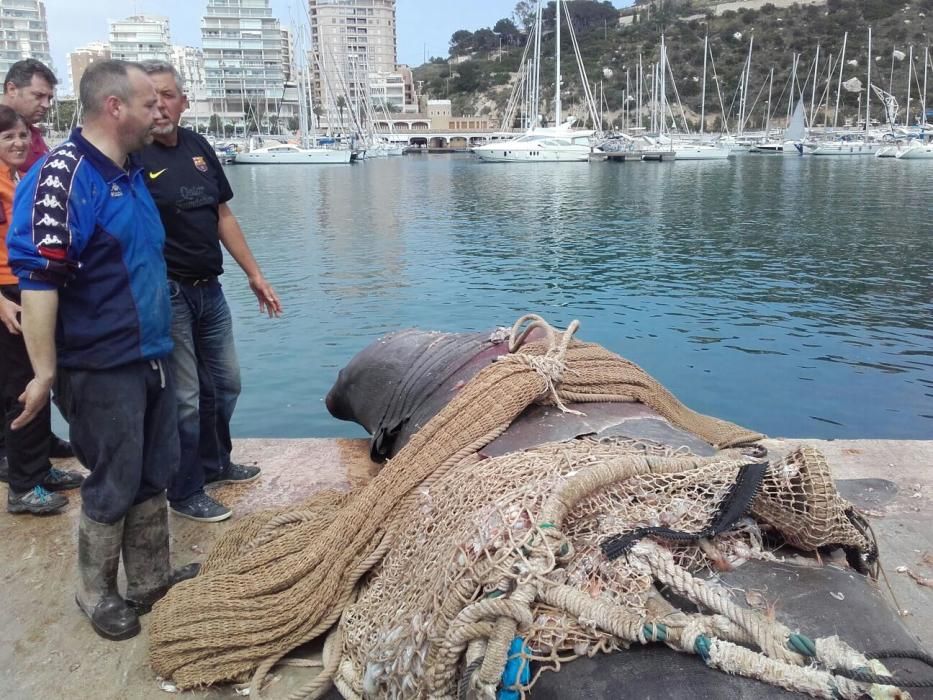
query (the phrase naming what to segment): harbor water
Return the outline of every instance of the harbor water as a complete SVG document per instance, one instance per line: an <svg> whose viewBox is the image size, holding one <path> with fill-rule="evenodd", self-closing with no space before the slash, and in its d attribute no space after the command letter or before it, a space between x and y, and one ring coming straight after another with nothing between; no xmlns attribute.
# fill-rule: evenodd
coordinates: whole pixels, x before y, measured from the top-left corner
<svg viewBox="0 0 933 700"><path fill-rule="evenodd" d="M933 171L926 163L866 158L807 158L744 156L720 162L495 165L456 155L400 157L347 166L228 166L227 173L236 195L231 204L265 273L281 296L286 313L276 321L262 316L239 268L228 258L224 283L233 311L244 386L232 428L239 437L362 436L361 428L329 417L322 400L339 370L355 353L383 333L407 327L466 332L511 324L519 315L534 311L560 327L579 318L579 337L602 344L645 368L692 408L777 436L836 438L932 438L933 432L933 237L930 200Z"/></svg>

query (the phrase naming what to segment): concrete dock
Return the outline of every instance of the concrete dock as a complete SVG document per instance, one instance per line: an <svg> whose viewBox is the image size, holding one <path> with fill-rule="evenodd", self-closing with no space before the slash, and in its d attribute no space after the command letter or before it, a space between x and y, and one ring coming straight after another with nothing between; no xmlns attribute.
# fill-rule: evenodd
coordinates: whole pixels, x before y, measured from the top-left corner
<svg viewBox="0 0 933 700"><path fill-rule="evenodd" d="M0 697L14 699L163 699L174 697L155 677L147 663L147 618L143 617L143 632L137 638L117 644L97 637L73 601L73 585L76 575L76 529L80 505L79 492L74 491L65 514L43 518L0 514L0 557L2 561L4 602L0 610L0 670ZM926 651L933 650L933 541L933 441L765 440L771 453L782 452L804 443L824 451L837 479L881 478L895 482L898 490L894 500L872 507L870 496L867 510L879 543L882 563L905 624ZM171 515L175 564L201 560L216 541L238 518L264 508L300 502L324 488L347 489L366 482L379 470L368 458L368 441L331 439L272 440L250 439L236 441L234 456L237 462L262 466L262 478L250 484L216 487L211 494L234 510L234 519L218 524L201 524ZM288 666L278 670L263 698L283 698L310 679L314 668ZM176 697L197 698L237 697L233 688L229 687L181 693ZM299 650L298 657L313 658L316 649ZM74 469L76 464L65 462L58 465Z"/></svg>

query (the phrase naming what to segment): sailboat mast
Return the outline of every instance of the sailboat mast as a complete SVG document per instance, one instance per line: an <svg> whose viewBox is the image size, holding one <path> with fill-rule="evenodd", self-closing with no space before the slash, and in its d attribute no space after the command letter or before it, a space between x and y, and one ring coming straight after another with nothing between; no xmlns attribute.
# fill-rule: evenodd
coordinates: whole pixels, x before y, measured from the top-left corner
<svg viewBox="0 0 933 700"><path fill-rule="evenodd" d="M769 79L769 88L767 108L766 119L765 136L767 139L770 132L770 123L772 99L774 68L772 65L770 72Z"/></svg>
<svg viewBox="0 0 933 700"><path fill-rule="evenodd" d="M913 48L912 44L909 48L908 84L906 109L905 122L905 126L910 127L911 88L913 60Z"/></svg>
<svg viewBox="0 0 933 700"><path fill-rule="evenodd" d="M599 115L600 115L599 130L602 131L604 122L604 95L603 80L600 80L600 92Z"/></svg>
<svg viewBox="0 0 933 700"><path fill-rule="evenodd" d="M706 92L707 70L708 38L708 29L704 39L704 51L703 72L701 92L701 115L699 132L702 137L705 129L705 102Z"/></svg>
<svg viewBox="0 0 933 700"><path fill-rule="evenodd" d="M871 91L871 77L872 55L872 31L870 26L868 32L868 57L867 80L868 83L866 87L866 118L865 129L867 135L870 127L870 113Z"/></svg>
<svg viewBox="0 0 933 700"><path fill-rule="evenodd" d="M639 52L639 60L637 74L637 125L639 129L643 126L642 117L642 104L643 70L643 65L642 54Z"/></svg>
<svg viewBox="0 0 933 700"><path fill-rule="evenodd" d="M658 121L657 117L658 113L658 63L654 63L652 66L652 109L651 126L652 132L658 132Z"/></svg>
<svg viewBox="0 0 933 700"><path fill-rule="evenodd" d="M535 59L535 72L534 76L532 97L533 103L533 116L532 129L538 125L538 111L540 104L540 77L541 59L542 9L540 0L538 0L536 11Z"/></svg>
<svg viewBox="0 0 933 700"><path fill-rule="evenodd" d="M659 133L663 135L666 124L667 109L666 100L666 52L665 35L661 34L661 52L659 70L659 92L660 112Z"/></svg>
<svg viewBox="0 0 933 700"><path fill-rule="evenodd" d="M746 113L747 97L751 60L754 38L753 34L750 39L749 50L743 76L742 89L742 95L740 103L740 122L738 132L740 136L744 133L744 129Z"/></svg>
<svg viewBox="0 0 933 700"><path fill-rule="evenodd" d="M816 105L816 90L819 74L819 64L820 46L818 42L816 50L814 65L814 70L813 83L811 91L811 105L809 123L812 126L814 122Z"/></svg>
<svg viewBox="0 0 933 700"><path fill-rule="evenodd" d="M562 113L561 104L561 0L555 0L555 23L556 29L555 52L555 61L556 65L555 74L555 127L559 126L562 122L561 113Z"/></svg>
<svg viewBox="0 0 933 700"><path fill-rule="evenodd" d="M921 123L925 126L927 119L926 101L927 93L927 71L929 59L929 47L925 47L924 58L924 69L923 92L921 100L922 104L922 108Z"/></svg>
<svg viewBox="0 0 933 700"><path fill-rule="evenodd" d="M839 105L841 94L841 88L843 73L843 68L845 64L845 56L848 32L845 32L841 56L839 66L839 76L837 86L837 95L834 113L833 126L834 130L837 126L839 109Z"/></svg>
<svg viewBox="0 0 933 700"><path fill-rule="evenodd" d="M309 126L308 121L308 115L305 91L307 85L304 80L304 76L300 76L298 83L299 113L299 128L301 132L301 144L302 148L307 148L307 135Z"/></svg>
<svg viewBox="0 0 933 700"><path fill-rule="evenodd" d="M310 135L310 146L313 147L317 146L317 121L313 111L313 103L312 88L310 78L310 68L306 67L299 78L299 82L303 80L308 99L302 97L299 105L300 113L305 110L305 121L307 124L307 131L303 130L303 147L308 148L308 138Z"/></svg>
<svg viewBox="0 0 933 700"><path fill-rule="evenodd" d="M833 54L830 52L827 68L827 76L825 93L825 106L821 97L821 105L823 105L824 116L823 124L824 128L828 125L829 105L829 101L831 89L831 82L833 71Z"/></svg>

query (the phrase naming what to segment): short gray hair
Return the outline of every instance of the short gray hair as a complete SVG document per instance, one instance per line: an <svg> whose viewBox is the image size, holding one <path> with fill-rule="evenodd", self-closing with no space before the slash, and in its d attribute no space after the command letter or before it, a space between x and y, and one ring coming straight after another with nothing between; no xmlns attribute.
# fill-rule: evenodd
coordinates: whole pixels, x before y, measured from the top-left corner
<svg viewBox="0 0 933 700"><path fill-rule="evenodd" d="M143 70L142 66L137 63L112 59L92 63L86 70L81 79L79 87L79 95L81 107L85 115L91 117L98 115L102 111L104 101L107 97L114 96L126 102L132 97L133 91L129 78L129 69Z"/></svg>
<svg viewBox="0 0 933 700"><path fill-rule="evenodd" d="M161 74L171 74L175 82L177 88L180 93L184 94L184 83L183 79L175 67L170 63L166 61L155 59L150 59L140 62L140 66L148 75Z"/></svg>

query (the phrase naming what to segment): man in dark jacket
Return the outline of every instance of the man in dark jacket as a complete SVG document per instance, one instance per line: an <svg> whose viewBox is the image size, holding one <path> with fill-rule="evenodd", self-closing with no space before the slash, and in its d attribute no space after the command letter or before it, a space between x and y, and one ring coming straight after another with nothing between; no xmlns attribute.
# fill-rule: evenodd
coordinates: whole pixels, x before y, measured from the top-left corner
<svg viewBox="0 0 933 700"><path fill-rule="evenodd" d="M274 317L281 313L281 303L251 253L238 222L227 203L234 195L212 147L197 133L179 127L180 117L189 105L179 76L173 65L159 61L147 61L142 64L154 84L159 98L160 117L155 120L154 142L141 153L147 173L146 182L159 209L166 233L165 256L172 303L173 368L176 382L181 457L179 471L173 478L167 494L174 513L202 522L217 522L230 517L232 511L204 492L205 484L251 481L259 476L259 467L239 465L231 461L230 421L240 392L240 373L234 344L231 315L218 277L223 273L222 244L246 274L261 310Z"/></svg>

